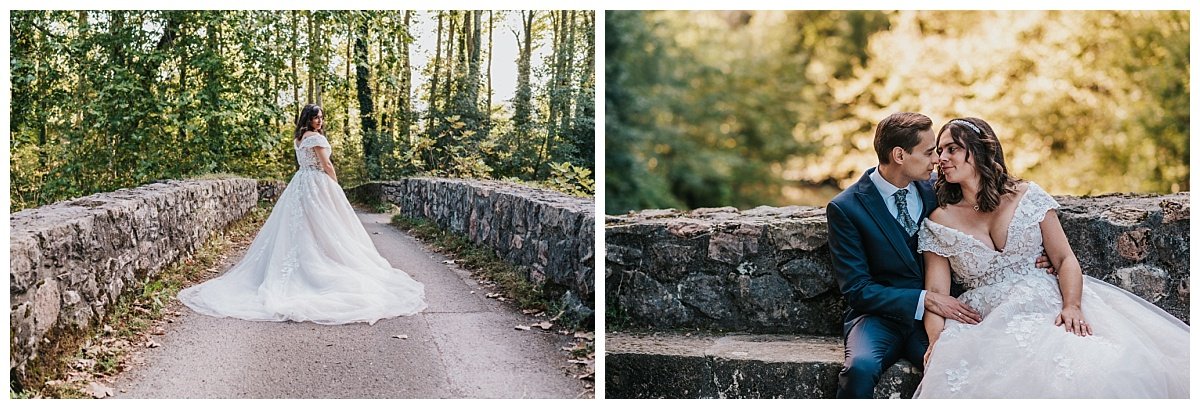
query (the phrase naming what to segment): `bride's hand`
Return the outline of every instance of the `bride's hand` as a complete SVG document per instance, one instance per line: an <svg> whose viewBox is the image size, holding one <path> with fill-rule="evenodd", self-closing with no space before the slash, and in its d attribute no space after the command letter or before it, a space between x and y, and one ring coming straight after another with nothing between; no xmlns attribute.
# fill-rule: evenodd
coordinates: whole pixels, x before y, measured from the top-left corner
<svg viewBox="0 0 1200 409"><path fill-rule="evenodd" d="M1063 308L1062 312L1058 316L1055 322L1055 326L1064 326L1065 331L1073 333L1079 336L1087 336L1093 334L1091 325L1087 324L1079 306L1068 306Z"/></svg>

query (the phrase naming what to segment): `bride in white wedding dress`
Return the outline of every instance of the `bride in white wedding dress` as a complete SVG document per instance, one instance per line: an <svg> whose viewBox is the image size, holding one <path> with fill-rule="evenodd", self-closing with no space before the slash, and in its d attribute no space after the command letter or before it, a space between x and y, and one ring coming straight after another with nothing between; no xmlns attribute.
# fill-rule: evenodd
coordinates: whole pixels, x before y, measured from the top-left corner
<svg viewBox="0 0 1200 409"><path fill-rule="evenodd" d="M242 259L222 276L181 291L178 296L183 303L195 311L206 315L260 321L306 321L331 325L358 322L374 323L381 319L416 314L425 308L424 286L401 270L393 268L377 251L340 187L330 160L331 146L322 133L323 111L318 105L310 104L303 109L297 124L295 147L299 168L279 198L274 208Z"/></svg>
<svg viewBox="0 0 1200 409"><path fill-rule="evenodd" d="M939 132L937 147L940 162L937 186L938 207L919 229L918 251L924 252L927 291L948 294L952 274L968 290L958 297L984 316L976 326L926 313L924 322L930 341L923 378L914 398L1187 398L1189 394L1189 326L1147 301L1103 281L1083 275L1056 214L1058 203L1035 183L1018 181L1007 175L1002 149L991 127L977 117L950 120ZM1057 277L1046 274L1031 263L1044 249L1058 273Z"/></svg>

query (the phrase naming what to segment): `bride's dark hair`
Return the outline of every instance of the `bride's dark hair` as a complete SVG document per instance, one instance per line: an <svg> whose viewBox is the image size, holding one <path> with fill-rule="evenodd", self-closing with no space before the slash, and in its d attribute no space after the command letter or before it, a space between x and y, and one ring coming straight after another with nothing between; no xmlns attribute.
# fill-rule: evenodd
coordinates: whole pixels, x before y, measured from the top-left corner
<svg viewBox="0 0 1200 409"><path fill-rule="evenodd" d="M941 146L940 139L947 129L952 140L966 150L966 159L975 157L974 166L980 178L980 189L977 195L977 210L983 212L991 212L999 206L1001 197L1006 194L1015 192L1015 185L1020 180L1008 174L1001 145L990 125L981 119L969 117L950 120L938 131L936 146ZM939 207L958 203L964 199L960 184L947 182L945 176L939 167L936 185L936 198Z"/></svg>
<svg viewBox="0 0 1200 409"><path fill-rule="evenodd" d="M294 137L297 142L300 141L305 132L310 131L323 132L323 127L324 123L322 122L322 129L310 129L308 124L311 124L312 119L322 112L324 111L319 105L313 104L307 104L302 110L296 122L296 128L294 132Z"/></svg>

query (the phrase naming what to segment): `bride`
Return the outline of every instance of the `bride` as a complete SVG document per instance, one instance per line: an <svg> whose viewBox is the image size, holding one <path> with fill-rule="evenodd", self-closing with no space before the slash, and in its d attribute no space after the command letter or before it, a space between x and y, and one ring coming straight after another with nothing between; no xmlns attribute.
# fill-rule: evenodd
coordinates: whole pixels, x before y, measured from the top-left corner
<svg viewBox="0 0 1200 409"><path fill-rule="evenodd" d="M958 297L985 317L975 326L927 313L924 320L929 339L924 376L914 398L1187 398L1189 393L1189 326L1152 304L1117 287L1083 274L1054 209L1059 204L1036 184L1008 176L1001 147L990 125L978 118L954 119L941 128L936 145L940 163L936 194L938 206L921 227L917 251L924 252L927 290L948 295L952 274L968 290ZM1029 262L1044 251L1058 272L1057 278L1038 270Z"/></svg>
<svg viewBox="0 0 1200 409"><path fill-rule="evenodd" d="M181 291L178 296L183 303L197 312L207 315L259 321L307 321L329 325L356 322L373 323L381 319L415 314L425 308L424 286L399 269L395 269L378 253L339 185L330 159L331 147L323 132L323 111L318 105L308 104L301 112L294 135L294 144L299 167L242 260L222 276Z"/></svg>

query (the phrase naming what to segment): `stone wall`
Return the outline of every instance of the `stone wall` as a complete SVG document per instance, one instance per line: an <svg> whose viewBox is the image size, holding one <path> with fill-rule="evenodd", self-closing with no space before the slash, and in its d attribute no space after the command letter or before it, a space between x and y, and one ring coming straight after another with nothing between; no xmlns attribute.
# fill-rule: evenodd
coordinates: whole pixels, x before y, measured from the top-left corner
<svg viewBox="0 0 1200 409"><path fill-rule="evenodd" d="M827 229L824 208L790 206L781 208L761 207L741 212L733 208L699 209L692 211L650 210L606 218L606 302L613 315L608 321L635 327L666 328L689 328L794 334L839 335L845 304L834 279L827 242ZM1062 225L1085 274L1113 283L1150 301L1189 323L1189 195L1183 193L1163 196L1109 195L1089 198L1059 197Z"/></svg>
<svg viewBox="0 0 1200 409"><path fill-rule="evenodd" d="M504 182L434 178L409 178L397 181L372 183L355 188L353 194L363 199L379 198L396 205L404 216L431 220L444 229L465 235L472 241L493 248L501 258L518 265L528 267L528 280L565 305L570 316L585 323L592 320L594 305L594 255L595 223L594 200L565 195L557 192Z"/></svg>
<svg viewBox="0 0 1200 409"><path fill-rule="evenodd" d="M24 367L55 334L78 332L97 323L124 292L137 288L137 284L197 248L214 232L241 218L257 204L260 194L279 195L283 182L259 182L252 179L232 178L208 180L164 181L135 188L102 193L17 212L11 216L10 267L10 368L14 374L23 373Z"/></svg>

